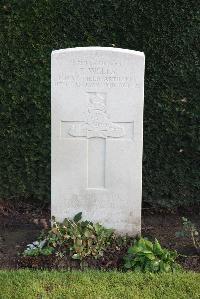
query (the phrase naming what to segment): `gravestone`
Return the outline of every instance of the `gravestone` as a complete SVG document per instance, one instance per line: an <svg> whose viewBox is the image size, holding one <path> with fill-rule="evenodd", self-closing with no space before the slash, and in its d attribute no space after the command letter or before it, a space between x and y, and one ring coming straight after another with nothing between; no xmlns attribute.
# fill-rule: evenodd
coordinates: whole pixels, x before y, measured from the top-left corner
<svg viewBox="0 0 200 299"><path fill-rule="evenodd" d="M144 54L136 51L115 48L87 47L52 51L52 119L51 190L52 216L56 217L57 221L62 221L66 218L72 218L79 212L83 212L83 218L91 221L100 223L107 227L113 228L119 233L124 234L135 235L140 233L141 225L142 166L143 120L144 74Z"/></svg>

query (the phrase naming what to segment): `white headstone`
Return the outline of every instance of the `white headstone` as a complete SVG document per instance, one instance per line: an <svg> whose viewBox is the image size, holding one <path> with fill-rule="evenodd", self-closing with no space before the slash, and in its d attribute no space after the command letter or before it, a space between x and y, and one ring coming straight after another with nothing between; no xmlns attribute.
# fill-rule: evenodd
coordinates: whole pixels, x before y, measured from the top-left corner
<svg viewBox="0 0 200 299"><path fill-rule="evenodd" d="M51 179L52 215L59 221L63 221L67 217L72 219L77 212L82 212L85 219L100 223L107 227L114 228L117 232L135 235L140 233L141 225L142 168L143 117L144 79L144 54L136 51L113 48L88 47L52 51L52 152L51 157L52 165Z"/></svg>

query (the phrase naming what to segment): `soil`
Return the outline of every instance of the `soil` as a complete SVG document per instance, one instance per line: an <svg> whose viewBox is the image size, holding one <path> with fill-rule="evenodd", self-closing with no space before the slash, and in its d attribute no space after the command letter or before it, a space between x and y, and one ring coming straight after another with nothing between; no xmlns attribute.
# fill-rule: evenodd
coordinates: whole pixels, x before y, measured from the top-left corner
<svg viewBox="0 0 200 299"><path fill-rule="evenodd" d="M117 268L121 265L123 256L127 249L123 248L117 252L110 248L105 252L104 257L98 260L89 258L81 264L77 261L72 261L67 258L61 258L53 256L43 257L23 257L19 255L25 248L27 244L32 243L40 234L41 230L49 227L50 223L50 207L39 207L23 202L14 203L2 201L0 203L0 269L14 269L27 267L32 268L53 268L58 269L65 268L69 269L76 268L83 268L88 266L93 268L108 269ZM181 255L178 261L185 269L200 272L200 256L196 251L192 244L191 240L186 238L179 238L174 234L182 229L181 221L181 217L186 216L200 228L200 222L199 211L194 211L194 209L184 211L182 210L172 214L172 211L157 211L151 208L147 208L143 210L142 221L142 235L151 239L157 238L161 244L163 246L173 250L177 250Z"/></svg>

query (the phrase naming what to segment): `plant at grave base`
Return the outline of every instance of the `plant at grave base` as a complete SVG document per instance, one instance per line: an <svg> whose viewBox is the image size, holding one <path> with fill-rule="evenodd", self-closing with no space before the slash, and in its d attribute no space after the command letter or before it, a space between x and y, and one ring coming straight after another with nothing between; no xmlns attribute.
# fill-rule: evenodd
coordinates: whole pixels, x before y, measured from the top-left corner
<svg viewBox="0 0 200 299"><path fill-rule="evenodd" d="M24 250L23 255L24 256L33 256L46 255L44 256L50 255L54 252L54 248L52 247L46 246L46 240L41 240L43 241L36 241L31 244L28 244L26 249Z"/></svg>
<svg viewBox="0 0 200 299"><path fill-rule="evenodd" d="M112 229L108 229L104 227L98 223L94 224L88 221L82 221L82 214L81 212L75 216L73 220L66 219L61 223L56 222L54 216L52 219L52 228L45 237L49 246L54 248L55 252L64 253L65 255L69 255L74 259L82 260L84 258L88 256L92 256L96 258L103 256L103 253L110 244L115 237L114 233Z"/></svg>
<svg viewBox="0 0 200 299"><path fill-rule="evenodd" d="M193 245L195 248L198 254L200 254L200 233L194 223L191 222L191 221L184 217L182 217L183 230L178 232L176 232L176 236L179 237L187 237L191 238Z"/></svg>
<svg viewBox="0 0 200 299"><path fill-rule="evenodd" d="M157 239L156 238L154 243L153 243L145 238L141 238L135 241L133 246L128 249L128 254L124 258L125 264L124 262L124 267L127 269L146 272L148 271L153 273L160 272L167 272L174 271L178 266L175 261L178 256L177 251L169 251L168 249L162 248Z"/></svg>
<svg viewBox="0 0 200 299"><path fill-rule="evenodd" d="M103 256L104 252L108 250L113 252L118 251L128 246L126 245L131 243L131 238L127 236L118 236L114 233L113 229L108 229L104 227L98 223L95 224L89 221L83 221L81 212L74 216L73 220L66 219L61 223L57 222L53 216L52 219L52 228L49 230L42 233L36 242L28 245L26 250L23 253L24 256L31 256L46 255L55 254L56 257L61 258L68 256L74 259L82 261L85 257L92 257L96 259Z"/></svg>

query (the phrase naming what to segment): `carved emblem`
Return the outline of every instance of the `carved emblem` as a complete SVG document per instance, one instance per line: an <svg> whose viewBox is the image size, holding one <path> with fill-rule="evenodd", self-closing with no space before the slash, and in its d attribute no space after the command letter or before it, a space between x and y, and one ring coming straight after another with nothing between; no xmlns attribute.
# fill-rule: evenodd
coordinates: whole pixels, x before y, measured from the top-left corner
<svg viewBox="0 0 200 299"><path fill-rule="evenodd" d="M85 123L72 125L69 130L69 135L76 137L85 137L89 138L96 137L106 138L109 137L116 138L123 137L125 134L124 128L121 126L112 122L109 117L106 111L105 98L105 93L89 92L89 99L87 115Z"/></svg>

